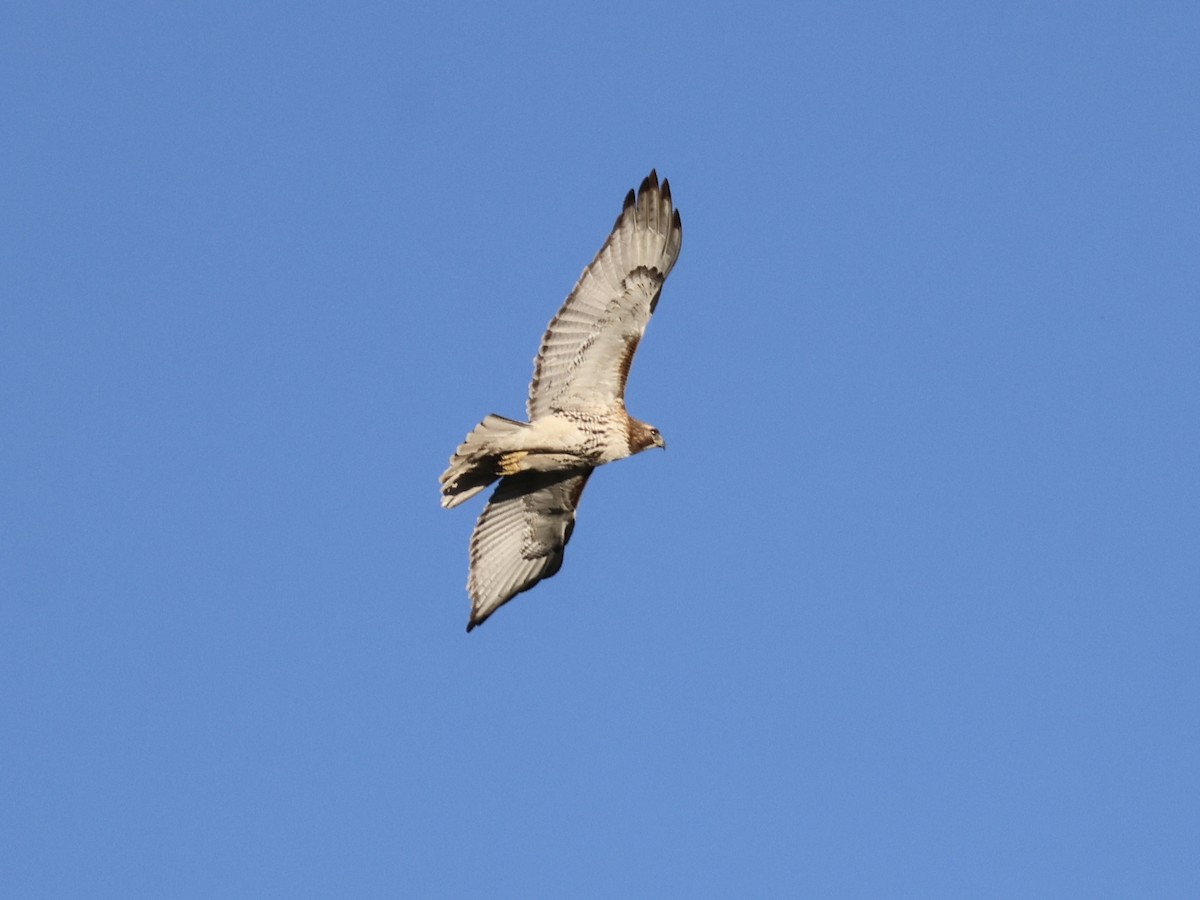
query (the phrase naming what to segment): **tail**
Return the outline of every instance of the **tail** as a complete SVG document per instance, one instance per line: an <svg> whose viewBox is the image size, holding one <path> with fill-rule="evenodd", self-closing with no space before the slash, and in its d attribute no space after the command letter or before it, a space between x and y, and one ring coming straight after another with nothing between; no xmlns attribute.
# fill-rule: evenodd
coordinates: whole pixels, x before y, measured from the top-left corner
<svg viewBox="0 0 1200 900"><path fill-rule="evenodd" d="M451 508L473 497L504 474L502 470L506 456L514 451L516 442L511 439L528 426L524 423L496 415L490 414L470 432L451 458L449 468L440 476L442 508Z"/></svg>

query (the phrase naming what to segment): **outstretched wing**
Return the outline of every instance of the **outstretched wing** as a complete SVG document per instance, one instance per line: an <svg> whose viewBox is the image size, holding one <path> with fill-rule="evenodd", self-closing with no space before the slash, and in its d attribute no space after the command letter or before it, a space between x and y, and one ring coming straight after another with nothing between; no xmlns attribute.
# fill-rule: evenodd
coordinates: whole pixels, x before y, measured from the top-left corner
<svg viewBox="0 0 1200 900"><path fill-rule="evenodd" d="M468 632L488 618L493 612L513 597L557 573L562 564L564 549L572 534L578 502L592 468L575 468L556 472L527 472L503 478L480 517L471 539L468 592L472 600L472 612L467 628Z"/></svg>
<svg viewBox="0 0 1200 900"><path fill-rule="evenodd" d="M678 258L682 240L681 218L673 208L668 181L660 186L653 170L635 194L631 190L610 235L550 324L541 344L530 389L528 407L530 419L565 409L609 410L623 406L625 385L632 358L657 301L664 282Z"/></svg>

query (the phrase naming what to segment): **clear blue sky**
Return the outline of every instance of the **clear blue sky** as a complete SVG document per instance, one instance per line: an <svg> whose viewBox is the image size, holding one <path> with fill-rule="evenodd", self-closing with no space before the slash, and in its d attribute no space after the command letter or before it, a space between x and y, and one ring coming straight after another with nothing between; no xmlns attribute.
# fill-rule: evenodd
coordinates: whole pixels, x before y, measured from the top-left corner
<svg viewBox="0 0 1200 900"><path fill-rule="evenodd" d="M1195 897L1200 895L1200 20L1195 4L521 4L15 3L0 13L0 290L0 880L11 897ZM467 636L466 545L480 502L443 512L435 483L457 441L487 412L520 415L541 331L649 168L669 178L686 227L683 251L632 370L629 407L662 429L670 448L600 470L589 486L563 570Z"/></svg>

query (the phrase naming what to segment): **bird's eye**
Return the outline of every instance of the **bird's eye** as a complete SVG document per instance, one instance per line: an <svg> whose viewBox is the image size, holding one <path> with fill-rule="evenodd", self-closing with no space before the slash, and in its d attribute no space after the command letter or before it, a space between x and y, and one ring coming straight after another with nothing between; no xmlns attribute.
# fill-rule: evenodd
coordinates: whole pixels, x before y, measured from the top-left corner
<svg viewBox="0 0 1200 900"><path fill-rule="evenodd" d="M659 432L657 428L651 428L651 435L656 437L660 436Z"/></svg>

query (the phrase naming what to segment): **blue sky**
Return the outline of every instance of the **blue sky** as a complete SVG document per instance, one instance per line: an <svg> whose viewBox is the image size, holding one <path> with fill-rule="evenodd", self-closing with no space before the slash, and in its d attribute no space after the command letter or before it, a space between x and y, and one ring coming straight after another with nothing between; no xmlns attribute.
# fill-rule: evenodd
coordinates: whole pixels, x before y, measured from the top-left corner
<svg viewBox="0 0 1200 900"><path fill-rule="evenodd" d="M1180 897L1200 895L1200 361L1200 15L1192 4L545 5L9 3L0 22L2 305L0 309L0 880L19 897L767 897ZM589 485L563 571L467 635L466 545L480 502L443 512L435 482L456 442L487 412L520 416L540 332L608 231L625 193L653 167L670 180L686 227L683 251L632 370L629 409L663 429L670 448L600 470Z"/></svg>

